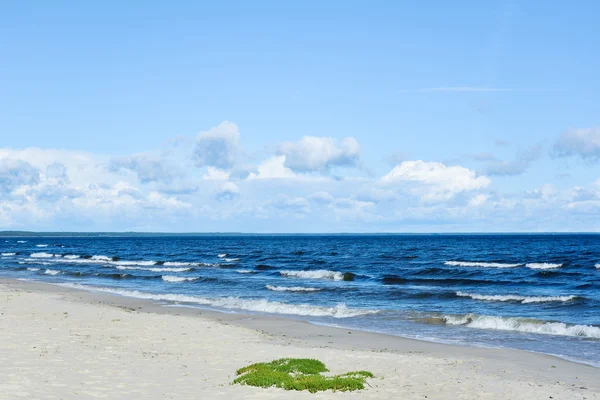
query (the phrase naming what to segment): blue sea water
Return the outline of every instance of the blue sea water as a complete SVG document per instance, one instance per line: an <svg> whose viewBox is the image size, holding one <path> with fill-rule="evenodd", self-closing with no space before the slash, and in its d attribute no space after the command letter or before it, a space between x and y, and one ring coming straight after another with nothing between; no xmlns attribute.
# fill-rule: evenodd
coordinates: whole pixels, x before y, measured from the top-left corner
<svg viewBox="0 0 600 400"><path fill-rule="evenodd" d="M115 237L13 237L0 239L0 273L4 276L54 283L127 296L152 299L167 304L176 304L234 312L274 314L304 319L316 323L373 331L426 340L480 346L507 347L552 354L600 367L600 235L538 235L399 235L277 236Z"/></svg>

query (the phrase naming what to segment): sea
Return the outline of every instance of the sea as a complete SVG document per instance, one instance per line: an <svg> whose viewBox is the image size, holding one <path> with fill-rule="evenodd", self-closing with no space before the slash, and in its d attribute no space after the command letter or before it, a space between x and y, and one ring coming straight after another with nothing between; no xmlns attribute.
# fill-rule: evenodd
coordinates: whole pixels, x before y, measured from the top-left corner
<svg viewBox="0 0 600 400"><path fill-rule="evenodd" d="M315 324L343 327L429 341L472 346L511 348L550 354L600 368L600 234L492 234L479 235L228 235L125 237L0 237L0 276L43 282L122 296L149 299L162 304L201 308L230 313L266 314L305 320Z"/></svg>

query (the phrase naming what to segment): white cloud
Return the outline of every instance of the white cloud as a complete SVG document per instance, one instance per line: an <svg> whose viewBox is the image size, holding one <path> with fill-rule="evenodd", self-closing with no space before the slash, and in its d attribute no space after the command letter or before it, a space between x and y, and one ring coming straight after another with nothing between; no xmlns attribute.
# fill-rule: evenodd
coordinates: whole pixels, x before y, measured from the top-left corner
<svg viewBox="0 0 600 400"><path fill-rule="evenodd" d="M227 182L222 184L219 189L216 196L218 200L231 200L239 196L240 191L238 186L232 182Z"/></svg>
<svg viewBox="0 0 600 400"><path fill-rule="evenodd" d="M585 129L571 129L561 135L555 144L553 151L553 155L557 157L578 156L584 159L596 161L600 161L600 128L589 128Z"/></svg>
<svg viewBox="0 0 600 400"><path fill-rule="evenodd" d="M26 185L33 185L38 183L40 179L40 174L39 170L26 161L12 158L2 157L4 158L0 158L0 193L8 194L17 188Z"/></svg>
<svg viewBox="0 0 600 400"><path fill-rule="evenodd" d="M272 179L283 178L292 179L297 177L295 173L284 165L286 157L284 156L273 156L265 161L257 167L257 172L251 172L248 177L249 180L256 179Z"/></svg>
<svg viewBox="0 0 600 400"><path fill-rule="evenodd" d="M488 198L488 196L484 194L477 194L469 201L468 206L471 207L478 207L482 206L487 202Z"/></svg>
<svg viewBox="0 0 600 400"><path fill-rule="evenodd" d="M285 156L285 166L297 172L314 172L312 171L324 172L328 171L333 167L354 167L358 165L360 154L360 146L356 139L352 137L347 137L338 142L335 138L328 137L303 136L298 142L286 142L279 144L278 153Z"/></svg>
<svg viewBox="0 0 600 400"><path fill-rule="evenodd" d="M508 161L501 161L493 158L488 160L487 166L485 170L485 173L490 176L512 176L519 175L527 171L533 162L539 159L541 155L542 146L539 144L517 154L514 160Z"/></svg>
<svg viewBox="0 0 600 400"><path fill-rule="evenodd" d="M395 167L386 175L380 179L382 182L388 184L408 184L411 193L421 196L422 200L427 201L439 201L448 200L458 193L485 188L491 183L490 179L484 176L477 176L475 172L461 166L447 166L438 162L426 162L418 160L416 161L406 161Z"/></svg>
<svg viewBox="0 0 600 400"><path fill-rule="evenodd" d="M134 156L120 157L111 159L109 166L110 171L117 172L123 170L127 170L135 172L138 178L141 183L156 182L170 183L175 179L180 177L184 174L176 165L172 165L164 159L147 155L132 155Z"/></svg>
<svg viewBox="0 0 600 400"><path fill-rule="evenodd" d="M212 167L208 167L207 172L203 175L203 179L208 180L228 180L230 176L230 173L221 169L216 168Z"/></svg>
<svg viewBox="0 0 600 400"><path fill-rule="evenodd" d="M224 121L217 126L198 134L193 156L195 162L198 167L214 167L226 170L231 168L238 162L242 152L240 145L240 135L238 126L234 123L228 121Z"/></svg>

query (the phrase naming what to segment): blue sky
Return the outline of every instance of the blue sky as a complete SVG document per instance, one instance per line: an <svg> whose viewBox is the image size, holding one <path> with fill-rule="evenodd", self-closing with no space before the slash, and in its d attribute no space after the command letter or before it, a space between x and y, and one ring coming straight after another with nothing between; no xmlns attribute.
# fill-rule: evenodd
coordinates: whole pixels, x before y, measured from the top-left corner
<svg viewBox="0 0 600 400"><path fill-rule="evenodd" d="M597 17L600 7L596 2L579 2L575 5L523 2L237 2L203 3L109 2L4 2L0 16L0 226L5 229L302 232L600 231L600 91Z"/></svg>

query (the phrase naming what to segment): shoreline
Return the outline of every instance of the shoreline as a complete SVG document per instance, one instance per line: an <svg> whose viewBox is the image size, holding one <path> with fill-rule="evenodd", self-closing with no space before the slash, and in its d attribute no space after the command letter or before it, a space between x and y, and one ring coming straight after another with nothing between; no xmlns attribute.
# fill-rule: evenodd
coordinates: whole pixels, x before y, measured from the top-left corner
<svg viewBox="0 0 600 400"><path fill-rule="evenodd" d="M327 335L338 340L327 344L333 348L401 352L405 351L409 346L417 351L438 351L442 354L461 354L466 347L468 352L479 355L479 351L483 352L482 356L487 356L487 351L515 352L535 355L594 368L600 373L600 367L583 361L570 359L559 355L500 346L496 347L420 339L380 332L349 328L327 324L321 324L303 319L302 316L266 314L237 311L228 311L199 306L190 306L172 302L132 297L114 293L85 289L33 280L24 280L9 278L0 278L0 284L7 283L14 285L22 284L29 289L57 293L61 292L79 294L79 300L93 304L98 303L121 307L134 307L147 312L192 316L200 316L248 328L278 337L292 338L305 341L307 345L324 345L320 341L312 339L323 336L317 331L326 331ZM353 337L345 337L346 332L352 332ZM372 342L380 343L380 345L365 345ZM337 347L342 343L344 347Z"/></svg>
<svg viewBox="0 0 600 400"><path fill-rule="evenodd" d="M126 315L127 319L138 319L167 320L182 324L182 329L186 330L185 324L217 328L223 331L223 337L234 336L232 343L223 342L220 347L236 347L238 342L251 337L257 341L252 349L244 348L238 349L245 361L236 363L235 367L226 373L220 384L230 383L236 369L250 362L270 361L261 356L274 346L276 350L272 358L284 357L293 354L320 357L321 352L330 354L332 360L347 357L358 357L363 362L360 366L371 370L377 376L385 376L385 380L370 383L372 387L394 389L394 380L388 377L403 366L408 374L417 365L422 366L427 365L425 372L439 368L441 375L460 369L460 376L472 375L471 380L486 389L490 379L494 382L535 384L539 389L540 385L555 394L567 389L571 398L600 398L599 369L592 366L571 361L555 356L512 349L479 347L438 343L383 334L314 324L309 322L280 316L228 313L184 306L166 306L151 300L131 298L107 293L89 291L50 284L2 278L0 282L0 291L38 298L40 302L51 301L85 314L92 310ZM285 393L276 389L261 389L236 386L227 387L234 393L252 393L260 398L266 393L274 392L283 396L302 396L302 393ZM441 391L441 397L433 397L430 393L429 398L453 398L452 382L444 377L436 375L434 379L444 381L446 388ZM25 312L21 309L10 310L8 300L2 310L3 314L16 313L15 319ZM330 396L356 396L372 394L370 389L350 394L329 393ZM539 398L537 390L526 398ZM474 392L465 398L481 398ZM382 356L387 362L372 362ZM94 327L92 320L90 329L94 331L100 327ZM215 352L224 352L225 348L216 348ZM184 343L173 343L178 349ZM121 332L116 327L115 337ZM10 327L1 329L10 332ZM27 326L31 331L36 326ZM7 360L0 359L6 366Z"/></svg>

